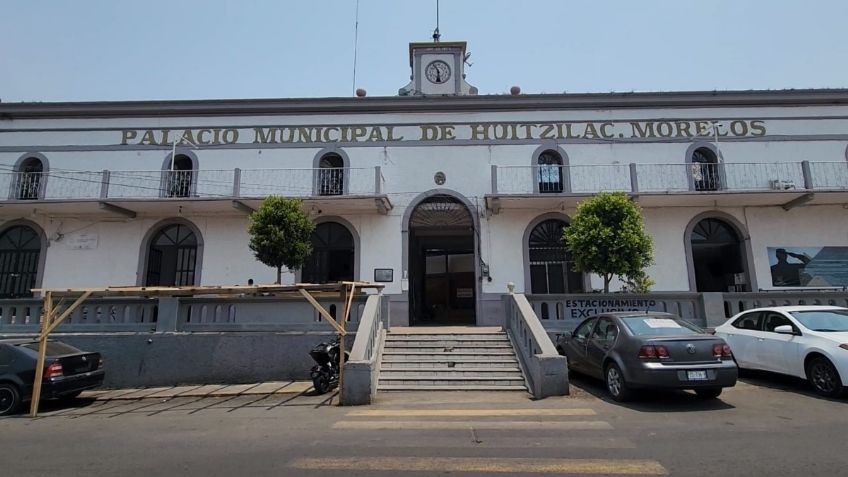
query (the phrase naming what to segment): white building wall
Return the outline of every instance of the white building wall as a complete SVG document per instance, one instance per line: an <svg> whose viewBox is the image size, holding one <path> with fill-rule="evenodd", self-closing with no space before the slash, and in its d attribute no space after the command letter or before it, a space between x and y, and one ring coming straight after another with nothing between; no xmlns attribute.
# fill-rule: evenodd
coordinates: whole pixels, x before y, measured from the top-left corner
<svg viewBox="0 0 848 477"><path fill-rule="evenodd" d="M848 143L843 136L848 129L848 106L819 106L802 108L721 108L534 111L467 113L416 113L218 117L16 120L4 122L4 131L0 131L0 169L10 169L25 151L40 152L48 158L51 170L160 170L171 151L168 146L119 147L120 129L240 127L242 143L228 148L209 146L185 149L198 157L202 181L213 170L295 168L312 168L316 154L328 144L265 145L244 142L254 126L368 124L396 125L414 131L419 124L466 124L474 122L615 121L626 130L628 121L717 118L727 125L731 117L764 120L768 128L767 137L717 139L724 163L824 161L845 162ZM401 232L408 205L421 194L432 189L452 189L472 203L480 224L480 258L490 266L492 281L482 281L482 293L503 293L513 281L517 291L524 291L523 235L530 221L547 212L561 212L571 217L575 211L541 207L529 202L519 209L506 209L495 215L486 214L484 196L492 192L491 166L530 165L533 153L545 140L448 143L351 144L341 146L353 168L381 168L385 192L394 207L388 214L350 214L344 216L355 228L361 242L359 278L372 281L374 268L393 268L395 281L387 285L386 293L399 294L405 266ZM55 287L136 284L141 240L150 227L168 217L162 214L142 215L133 220L105 220L82 217L47 217L36 213L33 218L51 238L43 284ZM842 206L813 206L784 211L781 207L719 208L747 227L753 258L752 268L760 288L771 288L766 247L793 246L848 245L848 226ZM258 283L274 281L274 270L257 262L248 248L247 217L237 214L224 216L186 216L200 229L204 243L202 284L238 284L252 278ZM672 206L644 209L647 230L654 237L656 262L647 271L656 281L655 290L682 291L690 289L684 233L691 219L709 208ZM684 164L687 150L696 140L689 138L659 138L647 140L558 140L572 166L606 164ZM96 234L98 248L87 250L72 249L66 244L72 233ZM447 175L443 186L433 182L436 171ZM696 141L714 145L716 140L707 136ZM599 277L592 277L592 288L602 287ZM65 233L64 240L55 240L55 232ZM310 189L310 183L293 186ZM0 186L0 197L9 190ZM532 183L528 172L522 180ZM2 216L3 221L21 217ZM283 280L294 281L294 273Z"/></svg>

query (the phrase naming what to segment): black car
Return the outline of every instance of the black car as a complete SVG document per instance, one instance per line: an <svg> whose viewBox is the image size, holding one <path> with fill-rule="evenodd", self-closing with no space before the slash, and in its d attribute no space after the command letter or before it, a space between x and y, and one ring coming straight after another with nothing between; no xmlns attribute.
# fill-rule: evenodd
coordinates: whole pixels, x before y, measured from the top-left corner
<svg viewBox="0 0 848 477"><path fill-rule="evenodd" d="M641 388L691 389L704 398L717 398L725 387L735 386L738 370L728 345L723 339L710 334L673 314L654 312L614 312L591 317L585 320L571 333L561 338L557 346L560 353L566 355L569 369L604 380L611 397L617 401L625 401L633 397L633 390Z"/></svg>
<svg viewBox="0 0 848 477"><path fill-rule="evenodd" d="M55 341L48 341L47 345L42 392L42 398L48 399L77 397L82 391L102 385L105 376L102 359L100 353L82 351L67 344ZM22 402L31 400L38 356L39 342L32 340L0 340L0 415L11 414L17 410Z"/></svg>

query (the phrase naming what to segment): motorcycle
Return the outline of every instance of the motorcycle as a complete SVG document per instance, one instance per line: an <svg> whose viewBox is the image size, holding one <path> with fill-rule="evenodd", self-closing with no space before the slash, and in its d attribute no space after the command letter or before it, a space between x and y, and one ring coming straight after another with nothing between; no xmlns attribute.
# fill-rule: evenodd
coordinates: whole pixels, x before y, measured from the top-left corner
<svg viewBox="0 0 848 477"><path fill-rule="evenodd" d="M338 386L339 378L339 366L340 350L338 338L328 342L322 342L315 346L309 353L310 355L317 364L311 368L311 377L316 394L323 394L330 391ZM350 354L345 350L345 362Z"/></svg>

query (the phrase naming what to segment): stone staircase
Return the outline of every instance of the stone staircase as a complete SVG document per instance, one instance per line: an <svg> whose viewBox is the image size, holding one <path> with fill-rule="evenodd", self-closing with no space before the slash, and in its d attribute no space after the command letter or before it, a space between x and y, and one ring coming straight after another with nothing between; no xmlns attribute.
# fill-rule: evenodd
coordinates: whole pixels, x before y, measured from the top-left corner
<svg viewBox="0 0 848 477"><path fill-rule="evenodd" d="M461 390L528 391L514 350L506 334L499 328L447 327L417 328L393 328L386 334L379 377L378 391Z"/></svg>

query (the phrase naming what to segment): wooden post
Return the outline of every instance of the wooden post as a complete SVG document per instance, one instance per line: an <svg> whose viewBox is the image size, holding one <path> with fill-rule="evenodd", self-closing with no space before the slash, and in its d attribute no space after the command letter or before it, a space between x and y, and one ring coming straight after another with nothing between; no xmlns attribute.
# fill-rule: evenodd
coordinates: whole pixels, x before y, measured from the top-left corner
<svg viewBox="0 0 848 477"><path fill-rule="evenodd" d="M48 332L53 313L53 309L52 292L47 291L44 296L42 316L41 331L39 335L39 351L37 363L30 409L30 417L36 417L42 389L42 382L44 374L44 364L46 356L46 349Z"/></svg>

